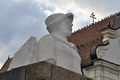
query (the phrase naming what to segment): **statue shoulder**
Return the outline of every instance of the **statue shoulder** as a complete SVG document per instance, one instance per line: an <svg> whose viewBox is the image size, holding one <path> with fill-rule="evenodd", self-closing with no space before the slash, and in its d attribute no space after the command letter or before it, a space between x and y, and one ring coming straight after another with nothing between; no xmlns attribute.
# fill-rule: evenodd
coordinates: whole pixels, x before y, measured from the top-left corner
<svg viewBox="0 0 120 80"><path fill-rule="evenodd" d="M48 34L44 36L38 41L41 42L53 42L55 39L52 34Z"/></svg>

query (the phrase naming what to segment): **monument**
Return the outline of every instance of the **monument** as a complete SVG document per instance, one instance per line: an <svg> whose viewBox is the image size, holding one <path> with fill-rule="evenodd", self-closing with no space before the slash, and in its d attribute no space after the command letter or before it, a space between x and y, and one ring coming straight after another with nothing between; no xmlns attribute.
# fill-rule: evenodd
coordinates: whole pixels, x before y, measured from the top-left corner
<svg viewBox="0 0 120 80"><path fill-rule="evenodd" d="M50 34L48 34L44 36L37 42L35 38L30 38L30 40L28 40L14 56L12 61L10 65L8 70L18 67L26 65L33 63L44 61L48 62L55 65L60 66L64 68L75 72L81 74L81 59L78 53L77 54L77 49L75 45L74 44L67 41L67 37L69 37L70 36L72 32L72 28L73 24L72 25L73 19L73 14L71 13L64 14L60 13L56 13L49 16L45 21L47 28L47 29Z"/></svg>
<svg viewBox="0 0 120 80"><path fill-rule="evenodd" d="M74 44L67 41L67 36L68 38L71 34L72 30L73 23L72 25L73 18L73 14L71 13L64 14L60 13L56 13L58 14L53 14L48 17L45 21L47 27L47 31L48 30L50 34L43 36L38 43L38 48L37 46L38 50L37 49L38 53L38 61L46 61L51 63L73 71L79 73L81 73L81 69L80 62L81 64L81 59L78 53L77 54L77 49L75 45Z"/></svg>

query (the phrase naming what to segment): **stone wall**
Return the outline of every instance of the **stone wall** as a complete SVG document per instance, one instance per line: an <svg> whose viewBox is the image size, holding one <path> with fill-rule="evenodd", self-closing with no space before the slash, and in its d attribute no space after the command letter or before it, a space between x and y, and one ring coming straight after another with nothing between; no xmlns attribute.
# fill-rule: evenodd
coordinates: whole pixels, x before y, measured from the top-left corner
<svg viewBox="0 0 120 80"><path fill-rule="evenodd" d="M84 76L68 70L58 66L51 64L47 62L43 61L44 62L40 62L32 64L25 66L24 66L10 70L10 71L2 73L0 73L0 80L93 80Z"/></svg>

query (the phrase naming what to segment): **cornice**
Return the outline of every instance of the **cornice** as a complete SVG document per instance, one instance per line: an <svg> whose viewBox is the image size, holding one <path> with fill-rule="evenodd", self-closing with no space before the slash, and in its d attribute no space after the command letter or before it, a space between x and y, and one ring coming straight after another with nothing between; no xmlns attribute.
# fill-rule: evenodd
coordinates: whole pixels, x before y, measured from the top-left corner
<svg viewBox="0 0 120 80"><path fill-rule="evenodd" d="M100 58L106 60L106 56L104 50L107 50L110 46L109 42L105 44L102 44L92 47L90 51L90 56L92 60Z"/></svg>
<svg viewBox="0 0 120 80"><path fill-rule="evenodd" d="M109 37L110 38L114 38L120 35L120 28L116 29L111 28L107 28L101 31L104 36L104 38Z"/></svg>
<svg viewBox="0 0 120 80"><path fill-rule="evenodd" d="M90 71L96 70L100 70L107 71L112 73L119 74L120 70L120 65L116 64L113 63L106 60L101 59L97 59L92 61L93 65L87 66L83 68Z"/></svg>
<svg viewBox="0 0 120 80"><path fill-rule="evenodd" d="M101 64L102 68L103 66L105 70L106 69L106 71L109 67L109 71L111 69L117 71L119 70L120 72L120 65L114 64L111 62L104 60L100 59L96 61L94 61L94 65L96 66L100 66ZM105 68L106 66L107 68Z"/></svg>
<svg viewBox="0 0 120 80"><path fill-rule="evenodd" d="M104 35L104 39L103 40L104 44L110 42L109 38L115 38L119 36L120 34L120 27L116 29L112 28L107 28L100 30L103 35Z"/></svg>
<svg viewBox="0 0 120 80"><path fill-rule="evenodd" d="M107 50L110 46L110 44L107 45L99 46L98 46L96 50L97 57L102 59L106 60L106 55L104 50Z"/></svg>

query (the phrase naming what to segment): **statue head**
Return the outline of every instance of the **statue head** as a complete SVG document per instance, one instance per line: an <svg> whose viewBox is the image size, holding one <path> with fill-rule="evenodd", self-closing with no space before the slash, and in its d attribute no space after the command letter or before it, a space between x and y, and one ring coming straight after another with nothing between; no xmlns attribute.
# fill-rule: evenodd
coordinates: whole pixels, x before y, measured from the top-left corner
<svg viewBox="0 0 120 80"><path fill-rule="evenodd" d="M55 13L57 14L53 14L48 17L45 21L47 28L48 32L51 33L54 31L59 30L58 33L59 31L65 33L66 33L67 37L71 35L72 28L73 24L72 26L73 18L73 14L71 13L64 14L60 13Z"/></svg>
<svg viewBox="0 0 120 80"><path fill-rule="evenodd" d="M69 37L71 35L72 31L72 27L73 25L70 19L68 18L66 18L60 22L53 30L52 33L55 34L53 33L57 34L56 33L62 36Z"/></svg>

